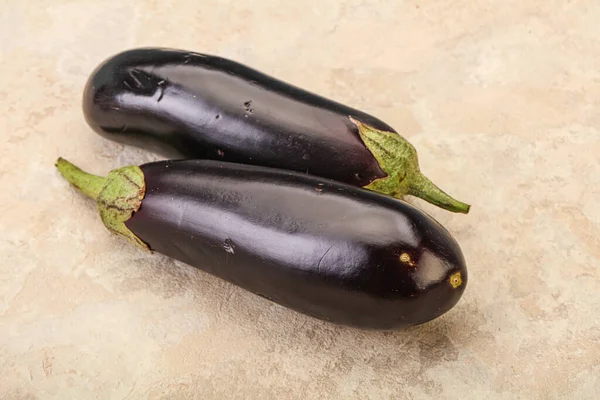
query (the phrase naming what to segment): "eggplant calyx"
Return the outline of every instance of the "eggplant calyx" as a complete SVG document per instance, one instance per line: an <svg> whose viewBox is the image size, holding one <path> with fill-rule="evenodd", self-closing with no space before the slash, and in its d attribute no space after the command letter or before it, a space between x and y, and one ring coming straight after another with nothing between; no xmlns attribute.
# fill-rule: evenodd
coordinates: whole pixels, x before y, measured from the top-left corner
<svg viewBox="0 0 600 400"><path fill-rule="evenodd" d="M378 192L398 198L408 195L418 197L430 203L449 211L467 214L471 206L455 199L443 191L421 173L419 165L417 152L413 145L398 133L379 130L350 117L351 121L357 126L360 137L365 145L373 155L387 176L373 181L363 188Z"/></svg>
<svg viewBox="0 0 600 400"><path fill-rule="evenodd" d="M128 166L113 170L105 177L89 174L63 158L59 158L55 165L64 178L74 187L87 196L95 200L103 223L111 232L124 237L137 246L150 252L149 246L126 227L125 223L141 206L145 193L145 184L143 172L138 166Z"/></svg>

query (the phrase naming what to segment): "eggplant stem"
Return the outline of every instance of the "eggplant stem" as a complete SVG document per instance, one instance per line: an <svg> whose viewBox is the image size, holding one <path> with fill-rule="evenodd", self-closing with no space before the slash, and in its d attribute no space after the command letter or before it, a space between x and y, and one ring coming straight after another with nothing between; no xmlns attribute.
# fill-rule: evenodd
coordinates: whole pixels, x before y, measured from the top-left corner
<svg viewBox="0 0 600 400"><path fill-rule="evenodd" d="M422 199L432 204L452 212L462 213L467 214L470 209L470 205L457 200L452 197L443 191L432 182L425 176L419 172L410 177L409 186L409 194Z"/></svg>
<svg viewBox="0 0 600 400"><path fill-rule="evenodd" d="M471 205L456 200L439 188L421 173L419 165L417 152L413 145L398 133L379 130L350 117L351 121L357 126L359 134L363 142L376 159L381 169L385 172L387 176L373 181L364 188L398 198L408 195L412 195L451 212L468 213Z"/></svg>
<svg viewBox="0 0 600 400"><path fill-rule="evenodd" d="M96 201L100 216L105 226L112 232L124 237L137 246L145 250L151 251L148 245L139 238L125 224L140 207L145 194L145 184L143 172L138 166L127 166L110 171L106 178L87 173L63 158L59 158L55 165L65 179L81 192Z"/></svg>
<svg viewBox="0 0 600 400"><path fill-rule="evenodd" d="M74 187L85 195L95 200L97 200L100 193L107 183L107 178L88 173L82 170L70 162L62 158L59 157L55 165L63 177Z"/></svg>

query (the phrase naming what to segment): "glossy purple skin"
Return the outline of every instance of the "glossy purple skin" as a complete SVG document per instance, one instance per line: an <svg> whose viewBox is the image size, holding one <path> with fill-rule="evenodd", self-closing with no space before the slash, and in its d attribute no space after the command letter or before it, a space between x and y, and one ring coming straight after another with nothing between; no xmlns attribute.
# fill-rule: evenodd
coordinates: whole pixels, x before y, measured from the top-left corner
<svg viewBox="0 0 600 400"><path fill-rule="evenodd" d="M366 190L324 179L288 171L203 160L153 162L140 167L145 175L146 193L141 208L125 224L153 250L198 268L282 305L308 315L335 323L370 329L396 329L426 322L447 312L460 300L467 283L467 270L461 249L448 231L432 218L407 203ZM456 288L451 284L451 275L461 273L462 284ZM412 266L401 259L410 256Z"/></svg>
<svg viewBox="0 0 600 400"><path fill-rule="evenodd" d="M154 48L145 48L125 51L106 60L97 67L88 80L83 97L83 111L88 124L99 134L108 139L150 150L170 158L187 158L210 159L299 171L363 187L375 180L386 176L370 151L366 148L349 116L382 130L394 131L390 126L368 114L306 91L233 61L214 56L177 50Z"/></svg>

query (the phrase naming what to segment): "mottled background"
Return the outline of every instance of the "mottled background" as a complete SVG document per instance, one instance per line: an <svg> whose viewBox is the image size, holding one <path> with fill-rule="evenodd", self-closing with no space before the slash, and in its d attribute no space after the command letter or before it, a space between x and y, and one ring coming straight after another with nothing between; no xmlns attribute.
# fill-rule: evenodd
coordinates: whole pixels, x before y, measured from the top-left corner
<svg viewBox="0 0 600 400"><path fill-rule="evenodd" d="M8 399L250 399L597 399L600 388L600 6L598 0L416 1L177 1L4 0L0 14L0 188L0 397ZM423 172L457 197L474 205L469 216L452 214L411 199L446 225L460 242L470 267L470 281L463 299L450 313L424 326L394 333L365 332L322 323L287 310L191 268L157 255L147 255L108 233L98 219L93 204L71 189L57 174L52 163L62 155L90 170L104 174L114 167L151 160L154 156L101 139L86 126L80 108L81 90L90 71L105 58L126 48L145 45L174 47L228 56L308 89L365 110L387 121L411 140L419 151Z"/></svg>

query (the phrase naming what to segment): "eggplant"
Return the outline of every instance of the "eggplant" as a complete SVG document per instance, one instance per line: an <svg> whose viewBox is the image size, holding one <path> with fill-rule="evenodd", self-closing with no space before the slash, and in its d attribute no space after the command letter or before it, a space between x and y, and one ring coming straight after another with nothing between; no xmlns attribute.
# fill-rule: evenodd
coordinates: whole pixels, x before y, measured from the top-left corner
<svg viewBox="0 0 600 400"><path fill-rule="evenodd" d="M211 160L169 160L115 169L105 178L87 173L62 158L55 163L62 176L82 193L96 200L100 216L109 230L126 238L138 247L165 255L197 268L290 309L331 323L367 329L398 329L427 322L444 314L457 304L467 286L467 267L459 245L449 232L431 217L408 203L381 194L338 182L292 171Z"/></svg>
<svg viewBox="0 0 600 400"><path fill-rule="evenodd" d="M468 213L470 206L454 199L435 185L421 173L415 148L391 127L374 116L294 86L239 63L216 56L168 48L140 48L121 52L105 60L96 67L86 83L83 96L83 110L86 121L93 130L107 139L149 150L168 158L187 159L206 159L262 166L311 174L401 198L406 195L416 196L445 209L455 212Z"/></svg>

